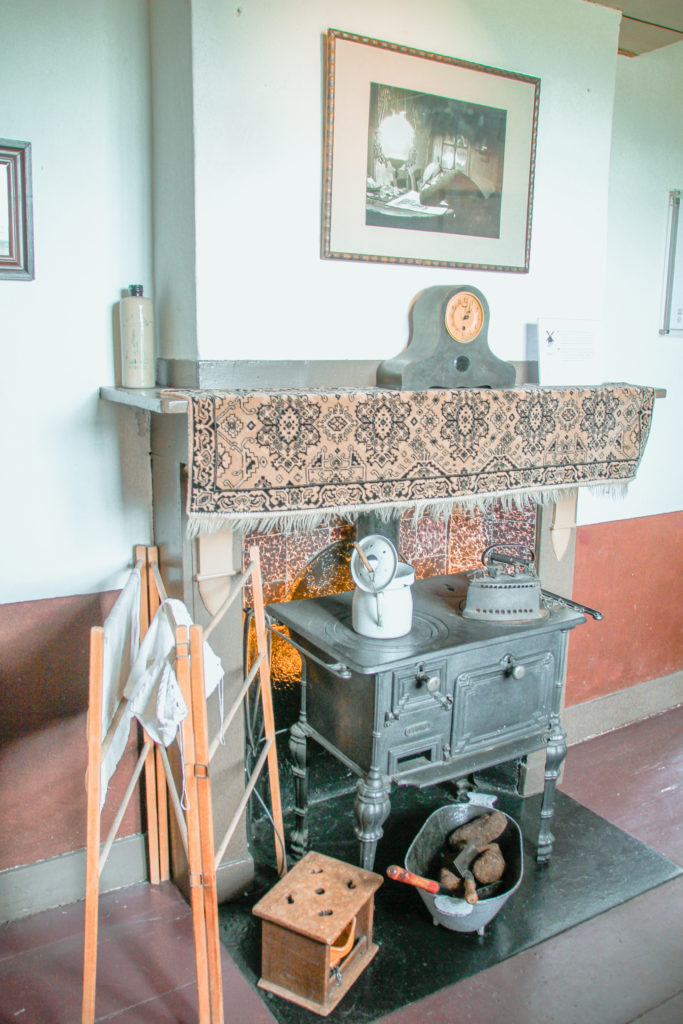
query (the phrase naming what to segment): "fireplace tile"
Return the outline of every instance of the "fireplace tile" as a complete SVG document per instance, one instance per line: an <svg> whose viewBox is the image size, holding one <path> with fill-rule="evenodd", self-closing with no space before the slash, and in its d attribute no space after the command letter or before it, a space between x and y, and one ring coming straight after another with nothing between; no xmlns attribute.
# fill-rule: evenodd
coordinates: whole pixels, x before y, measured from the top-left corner
<svg viewBox="0 0 683 1024"><path fill-rule="evenodd" d="M406 513L400 520L398 541L401 557L415 567L418 578L473 569L480 565L482 552L493 543L523 544L535 549L536 514L534 509L505 509L499 502L485 513L456 511L443 518L427 514L416 518L414 513ZM303 582L303 571L319 554L332 545L337 545L339 553L330 552L330 558L348 559L350 545L355 536L355 524L338 518L327 525L306 532L253 534L245 540L245 560L247 546L254 543L259 545L266 603L285 600L298 580L297 597ZM348 588L348 569L345 564L336 572L329 565L316 568L315 595ZM245 590L245 605L251 604L251 593L248 586Z"/></svg>
<svg viewBox="0 0 683 1024"><path fill-rule="evenodd" d="M534 508L524 509L503 509L502 505L497 505L492 515L487 518L486 527L487 540L486 546L497 544L524 545L534 551L536 534L536 512Z"/></svg>
<svg viewBox="0 0 683 1024"><path fill-rule="evenodd" d="M444 574L445 570L445 558L443 554L424 558L414 558L411 562L415 570L416 578L421 579Z"/></svg>
<svg viewBox="0 0 683 1024"><path fill-rule="evenodd" d="M249 545L256 544L259 549L262 573L264 581L284 581L287 577L287 538L282 533L270 533L268 534L252 534L245 538L244 549L245 567L248 556Z"/></svg>
<svg viewBox="0 0 683 1024"><path fill-rule="evenodd" d="M401 523L401 541L405 536L405 544L410 553L408 560L413 564L418 561L436 559L440 560L441 565L445 567L445 556L447 541L447 520L426 514L416 520L412 515L404 517Z"/></svg>
<svg viewBox="0 0 683 1024"><path fill-rule="evenodd" d="M356 532L356 528L355 523L339 519L341 520L333 520L330 525L330 541L335 542L339 540L351 540L355 538Z"/></svg>
<svg viewBox="0 0 683 1024"><path fill-rule="evenodd" d="M264 604L268 604L282 601L286 599L288 587L286 582L282 580L280 581L264 581L263 586ZM245 605L248 607L250 603L251 592L245 595Z"/></svg>
<svg viewBox="0 0 683 1024"><path fill-rule="evenodd" d="M330 530L328 526L318 528L306 533L294 533L287 536L286 550L287 564L285 577L288 583L293 583L308 563L330 543Z"/></svg>
<svg viewBox="0 0 683 1024"><path fill-rule="evenodd" d="M469 570L480 564L481 554L487 543L485 524L481 513L476 510L471 513L464 511L455 511L451 514L448 525L448 541L446 565L446 572L451 573Z"/></svg>

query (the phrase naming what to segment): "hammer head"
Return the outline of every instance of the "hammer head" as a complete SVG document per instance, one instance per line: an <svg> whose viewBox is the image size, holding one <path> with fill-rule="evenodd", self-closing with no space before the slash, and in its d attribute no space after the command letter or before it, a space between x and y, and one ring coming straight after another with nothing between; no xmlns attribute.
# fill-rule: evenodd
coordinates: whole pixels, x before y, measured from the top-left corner
<svg viewBox="0 0 683 1024"><path fill-rule="evenodd" d="M507 819L500 811L495 811L490 814L483 815L468 822L451 833L448 839L449 846L457 850L453 863L458 874L462 877L465 884L465 900L472 905L477 902L476 883L470 868L473 861L496 839L500 836L507 826Z"/></svg>

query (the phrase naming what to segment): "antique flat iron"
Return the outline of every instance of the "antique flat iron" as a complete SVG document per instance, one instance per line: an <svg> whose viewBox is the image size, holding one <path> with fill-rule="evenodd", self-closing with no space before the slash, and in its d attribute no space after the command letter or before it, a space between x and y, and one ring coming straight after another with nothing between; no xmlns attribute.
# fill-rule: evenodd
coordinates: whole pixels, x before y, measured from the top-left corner
<svg viewBox="0 0 683 1024"><path fill-rule="evenodd" d="M503 622L530 621L546 617L548 613L543 598L569 606L598 620L603 619L603 613L543 589L535 569L533 551L522 545L496 544L486 549L482 556L483 569L475 570L471 575L464 605L461 609L463 617L482 621ZM518 551L519 555L507 554L509 550Z"/></svg>
<svg viewBox="0 0 683 1024"><path fill-rule="evenodd" d="M523 621L544 618L548 613L541 600L542 593L540 580L535 571L533 551L525 547L498 544L487 548L482 555L483 569L472 572L462 613L465 618L492 621ZM518 550L519 555L508 554L501 550L503 546L507 550Z"/></svg>

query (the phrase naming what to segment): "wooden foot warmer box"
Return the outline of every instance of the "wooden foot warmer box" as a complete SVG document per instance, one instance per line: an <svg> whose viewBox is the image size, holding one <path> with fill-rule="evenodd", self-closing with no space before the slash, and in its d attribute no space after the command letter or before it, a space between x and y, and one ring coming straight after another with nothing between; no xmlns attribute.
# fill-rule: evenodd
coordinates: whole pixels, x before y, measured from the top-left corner
<svg viewBox="0 0 683 1024"><path fill-rule="evenodd" d="M254 906L253 913L262 919L262 976L258 983L260 987L323 1016L329 1014L373 958L378 948L372 941L374 894L382 883L381 875L311 851Z"/></svg>

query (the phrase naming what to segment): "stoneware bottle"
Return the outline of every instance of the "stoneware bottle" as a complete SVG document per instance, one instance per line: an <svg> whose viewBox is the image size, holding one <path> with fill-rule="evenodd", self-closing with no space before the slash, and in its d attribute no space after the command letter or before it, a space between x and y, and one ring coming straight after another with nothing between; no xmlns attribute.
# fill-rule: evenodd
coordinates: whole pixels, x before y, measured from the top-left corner
<svg viewBox="0 0 683 1024"><path fill-rule="evenodd" d="M129 286L130 295L120 300L120 324L122 364L122 386L128 388L150 388L155 387L154 315L152 300L143 296L143 286L135 284Z"/></svg>

